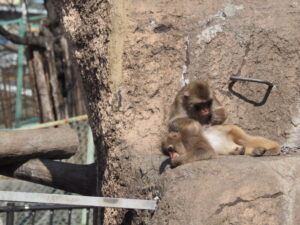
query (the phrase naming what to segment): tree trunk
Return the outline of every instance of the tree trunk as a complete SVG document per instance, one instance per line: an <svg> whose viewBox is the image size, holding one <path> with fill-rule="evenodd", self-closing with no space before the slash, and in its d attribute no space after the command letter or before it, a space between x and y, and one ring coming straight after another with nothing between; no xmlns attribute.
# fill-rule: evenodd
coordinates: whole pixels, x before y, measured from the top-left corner
<svg viewBox="0 0 300 225"><path fill-rule="evenodd" d="M9 89L10 89L10 84L9 80L7 76L2 76L2 80L1 81L3 85L3 90L0 91L1 92L0 97L1 95L0 99L3 113L3 118L2 116L1 122L4 123L6 128L12 127L13 125L13 120L12 103L11 98L12 100L12 95ZM2 71L1 72L2 74Z"/></svg>
<svg viewBox="0 0 300 225"><path fill-rule="evenodd" d="M103 220L105 224L251 224L253 213L260 221L280 221L273 218L274 212L272 207L264 207L268 212L258 209L254 212L250 210L257 200L269 200L278 206L278 216L284 210L283 193L291 193L282 182L272 190L270 179L268 185L258 188L259 184L252 172L259 160L252 160L245 167L241 166L248 158L226 157L204 162L197 162L159 174L159 167L165 158L159 154L161 138L166 132L166 124L171 103L180 87L190 80L201 79L209 80L229 113L229 123L238 123L252 134L265 136L280 141L286 141L287 132L299 133L299 113L291 114L300 108L299 104L292 104L300 97L299 86L298 50L300 46L298 40L300 36L297 26L298 13L292 13L289 5L278 0L263 2L243 2L243 6L222 0L214 1L164 1L160 0L148 1L127 0L97 1L54 1L63 24L71 47L72 54L79 66L87 96L89 116L97 149L98 180L100 194L108 197L155 198L163 198L154 214L147 212L106 209ZM235 98L228 92L227 85L230 76L238 73L242 76L269 80L280 85L271 95L264 107L255 107ZM253 97L263 94L261 87L244 84L238 90ZM274 170L281 174L282 170L273 167L265 175L276 177ZM234 213L242 204L249 213L240 212L237 217ZM297 124L294 131L291 125L292 116ZM240 175L232 176L235 171L242 171ZM299 165L294 164L292 171L296 171ZM289 163L277 157L285 166ZM227 182L235 182L242 185L231 185ZM248 174L253 182L247 183ZM257 190L252 197L251 190ZM292 6L299 10L299 5ZM296 194L300 190L293 189ZM245 182L241 182L241 176Z"/></svg>
<svg viewBox="0 0 300 225"><path fill-rule="evenodd" d="M30 52L26 51L26 56L28 68L30 83L30 87L32 91L33 109L33 110L38 117L41 118L42 118L41 112L39 106L40 97L38 94L37 79L36 81L35 75L34 64L34 60L32 55L28 54Z"/></svg>
<svg viewBox="0 0 300 225"><path fill-rule="evenodd" d="M48 65L48 71L51 90L52 103L56 117L56 120L60 120L67 117L68 113L67 113L65 104L64 104L61 92L61 88L59 83L58 80L58 76L56 68L55 58L53 46L51 46L45 53L45 58Z"/></svg>
<svg viewBox="0 0 300 225"><path fill-rule="evenodd" d="M34 86L38 89L32 93L38 93L38 98L39 107L41 122L46 122L53 121L55 117L54 118L54 113L52 109L52 103L50 93L48 80L45 73L43 65L42 57L39 51L35 50L32 55L33 59L32 59L34 67L34 74L36 81L37 86Z"/></svg>

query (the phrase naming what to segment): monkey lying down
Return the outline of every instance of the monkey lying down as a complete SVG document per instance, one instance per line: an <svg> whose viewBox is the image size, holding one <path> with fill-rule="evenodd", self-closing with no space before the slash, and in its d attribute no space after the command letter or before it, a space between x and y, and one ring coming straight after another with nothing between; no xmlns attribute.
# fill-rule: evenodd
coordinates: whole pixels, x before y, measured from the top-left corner
<svg viewBox="0 0 300 225"><path fill-rule="evenodd" d="M278 143L260 136L250 136L240 128L234 125L217 125L205 128L197 125L196 123L192 123L180 132L170 132L162 143L162 149L163 153L171 158L171 166L175 167L185 163L195 161L215 158L218 155L244 155L261 156L268 150L272 155L276 155L280 154L280 147Z"/></svg>
<svg viewBox="0 0 300 225"><path fill-rule="evenodd" d="M240 127L233 125L222 125L227 116L225 110L217 99L212 89L207 82L201 81L194 81L180 90L176 96L171 108L170 116L168 126L170 132L162 143L162 152L171 158L171 165L174 167L188 162L214 158L217 154L228 155L238 155L243 154L255 156L263 155L267 151L275 155L280 154L280 147L278 143L259 136L251 136L247 134Z"/></svg>

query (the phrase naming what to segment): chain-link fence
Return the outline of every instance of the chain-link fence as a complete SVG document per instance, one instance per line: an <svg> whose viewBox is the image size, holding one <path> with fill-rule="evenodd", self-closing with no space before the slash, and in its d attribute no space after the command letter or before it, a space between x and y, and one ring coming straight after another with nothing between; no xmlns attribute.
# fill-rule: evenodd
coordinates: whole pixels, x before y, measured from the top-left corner
<svg viewBox="0 0 300 225"><path fill-rule="evenodd" d="M64 161L72 163L81 164L86 164L90 162L93 157L93 151L88 147L92 140L91 141L92 136L90 130L89 125L87 120L82 120L69 123L72 128L77 132L79 140L79 146L77 151L75 155L69 159ZM0 190L30 192L43 193L47 193L66 194L66 192L60 190L45 186L6 177L0 175ZM86 220L87 212L85 209L77 209L72 211L72 225L86 224ZM17 225L27 225L31 224L32 213L28 212L19 212L15 213L14 224ZM53 218L53 224L58 225L63 225L67 224L69 214L69 210L55 210L55 214ZM49 225L50 215L51 211L37 211L35 214L35 225ZM6 215L2 212L0 215L0 225L5 224L6 219ZM1 207L7 204L4 202L0 202ZM18 203L17 205L22 205Z"/></svg>

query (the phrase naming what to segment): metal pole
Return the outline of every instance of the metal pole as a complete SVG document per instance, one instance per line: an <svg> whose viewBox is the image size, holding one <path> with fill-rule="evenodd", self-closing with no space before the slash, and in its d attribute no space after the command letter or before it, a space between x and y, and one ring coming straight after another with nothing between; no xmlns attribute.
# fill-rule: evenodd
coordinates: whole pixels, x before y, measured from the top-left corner
<svg viewBox="0 0 300 225"><path fill-rule="evenodd" d="M11 20L0 21L0 26L12 24L19 23L23 20L23 18L20 18ZM45 19L46 17L47 19L47 15L42 15L38 16L33 16L26 19L30 21Z"/></svg>
<svg viewBox="0 0 300 225"><path fill-rule="evenodd" d="M72 209L69 209L68 212L68 225L71 225L72 219Z"/></svg>
<svg viewBox="0 0 300 225"><path fill-rule="evenodd" d="M69 195L55 194L35 193L25 192L0 191L0 201L17 202L40 203L55 204L70 205L85 206L89 208L92 207L102 207L117 208L136 209L155 210L157 202L153 200L131 199L121 198L97 197L89 196Z"/></svg>
<svg viewBox="0 0 300 225"><path fill-rule="evenodd" d="M86 224L84 225L89 225L90 211L92 210L89 208L88 207L87 211Z"/></svg>
<svg viewBox="0 0 300 225"><path fill-rule="evenodd" d="M35 223L35 221L36 211L32 211L31 225L34 225Z"/></svg>
<svg viewBox="0 0 300 225"><path fill-rule="evenodd" d="M87 140L87 149L86 164L89 164L94 162L94 152L95 148L94 144L92 131L90 126L88 127ZM82 212L81 223L84 224L87 219L87 213L88 213L87 209L83 209Z"/></svg>
<svg viewBox="0 0 300 225"><path fill-rule="evenodd" d="M22 98L23 78L23 69L24 49L24 45L18 45L18 56L17 83L16 101L15 120L15 127L20 127L21 124L20 124L22 116ZM25 31L27 12L25 0L23 0L22 3L22 19L20 20L19 27L19 33L20 37L24 37Z"/></svg>
<svg viewBox="0 0 300 225"><path fill-rule="evenodd" d="M54 214L54 210L51 210L50 213L50 218L49 225L53 225Z"/></svg>
<svg viewBox="0 0 300 225"><path fill-rule="evenodd" d="M13 208L15 204L13 203L7 203L7 208L8 206L9 210L6 214L6 225L14 225L14 213Z"/></svg>

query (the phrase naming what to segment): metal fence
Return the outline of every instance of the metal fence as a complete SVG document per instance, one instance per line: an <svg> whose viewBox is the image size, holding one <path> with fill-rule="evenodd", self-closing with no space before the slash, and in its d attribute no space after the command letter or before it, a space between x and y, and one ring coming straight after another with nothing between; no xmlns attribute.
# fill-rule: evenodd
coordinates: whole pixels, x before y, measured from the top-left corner
<svg viewBox="0 0 300 225"><path fill-rule="evenodd" d="M13 203L7 203L7 205L0 208L0 213L4 214L6 215L5 222L6 225L15 225L15 218L18 213L26 214L26 217L24 217L20 224L26 224L35 225L40 224L40 221L36 220L36 215L40 212L47 216L43 216L43 224L54 225L58 222L55 216L58 212L61 219L61 210L67 212L64 219L66 225L79 224L74 219L72 215L74 211L80 209L85 209L81 206L59 205L17 205ZM80 225L87 225L91 224L90 222L91 218L90 214L91 208L86 208L86 216L85 221L81 221Z"/></svg>
<svg viewBox="0 0 300 225"><path fill-rule="evenodd" d="M49 225L51 216L53 214L53 224L58 225L63 225L68 224L68 219L70 215L70 209L72 212L72 225L80 225L91 224L91 217L89 211L82 207L70 207L63 209L53 209L55 214L51 213L51 207L55 207L57 206L42 206L50 209L46 210L35 210L34 217L34 225ZM88 122L85 118L84 120L70 120L73 122L67 123L78 133L79 142L79 146L75 155L64 161L67 162L79 164L87 164L92 162L94 157L92 136ZM68 194L66 192L46 186L0 176L0 190L7 191L16 191L58 194ZM17 210L12 211L10 206L9 206L4 202L0 202L0 212L6 209L5 213L0 213L0 225L6 224L3 222L8 220L7 219L8 212L14 213L14 225L27 225L32 224L32 211L24 210L20 209L34 206L31 204L18 204L12 208ZM87 219L90 219L89 223L87 223ZM13 223L5 223L9 225Z"/></svg>

